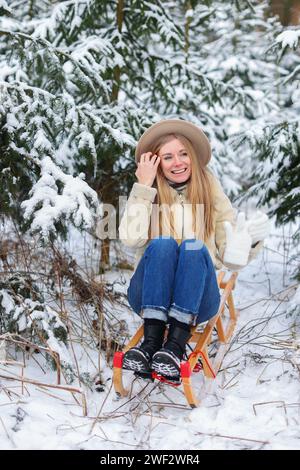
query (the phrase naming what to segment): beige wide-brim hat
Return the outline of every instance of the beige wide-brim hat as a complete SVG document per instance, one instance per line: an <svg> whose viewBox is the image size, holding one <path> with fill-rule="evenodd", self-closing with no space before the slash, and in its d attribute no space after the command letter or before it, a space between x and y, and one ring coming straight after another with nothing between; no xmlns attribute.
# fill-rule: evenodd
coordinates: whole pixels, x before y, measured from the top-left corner
<svg viewBox="0 0 300 470"><path fill-rule="evenodd" d="M211 147L207 137L200 127L188 121L177 119L170 119L157 122L147 129L140 138L136 147L135 156L136 162L139 161L142 154L148 152L154 142L159 138L167 134L180 134L187 138L192 144L200 161L202 166L207 165L211 157Z"/></svg>

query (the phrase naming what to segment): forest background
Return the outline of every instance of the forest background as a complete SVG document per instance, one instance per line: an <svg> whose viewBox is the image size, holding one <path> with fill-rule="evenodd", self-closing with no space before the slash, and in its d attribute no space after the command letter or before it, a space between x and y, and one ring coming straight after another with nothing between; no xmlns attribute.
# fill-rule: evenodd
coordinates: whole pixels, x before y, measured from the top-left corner
<svg viewBox="0 0 300 470"><path fill-rule="evenodd" d="M45 360L48 365L58 353L66 383L105 392L113 352L124 344L131 332L130 317L126 316L128 306L124 290L132 269L132 253L123 249L116 237L100 239L97 230L99 222L118 225L120 196L128 196L135 178L134 147L141 133L155 121L174 117L190 120L204 129L212 144L213 156L211 167L236 207L245 209L248 214L256 208L264 210L271 218L277 245L269 250L280 254L283 288L289 292L289 303L286 310L290 342L297 350L297 313L299 309L299 282L300 134L300 53L300 1L218 0L139 1L135 0L0 0L0 334L2 361L18 361L30 351L27 362L37 361L32 351L46 347ZM108 203L116 208L109 221L103 208ZM85 356L85 366L79 359L84 352ZM97 351L97 358L92 360L92 352ZM37 369L45 367L42 360Z"/></svg>

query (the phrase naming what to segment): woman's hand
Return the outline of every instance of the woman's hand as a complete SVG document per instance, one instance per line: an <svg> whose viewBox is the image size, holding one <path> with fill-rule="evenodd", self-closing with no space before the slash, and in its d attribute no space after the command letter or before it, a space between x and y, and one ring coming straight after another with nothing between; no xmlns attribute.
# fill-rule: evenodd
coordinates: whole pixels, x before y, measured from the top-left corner
<svg viewBox="0 0 300 470"><path fill-rule="evenodd" d="M263 240L269 236L270 230L270 222L269 218L266 214L261 211L257 211L246 223L247 228L250 235L252 239L252 244L256 244L258 242Z"/></svg>
<svg viewBox="0 0 300 470"><path fill-rule="evenodd" d="M248 231L245 219L245 215L242 211L237 217L236 227L234 229L229 221L224 222L224 226L226 234L226 246L223 258L224 263L233 264L242 267L247 265L249 255L251 247L251 243L252 239Z"/></svg>
<svg viewBox="0 0 300 470"><path fill-rule="evenodd" d="M138 167L135 173L139 183L148 186L152 186L156 177L158 166L160 162L160 158L156 154L151 157L152 153L148 152L143 154L142 154L139 162Z"/></svg>

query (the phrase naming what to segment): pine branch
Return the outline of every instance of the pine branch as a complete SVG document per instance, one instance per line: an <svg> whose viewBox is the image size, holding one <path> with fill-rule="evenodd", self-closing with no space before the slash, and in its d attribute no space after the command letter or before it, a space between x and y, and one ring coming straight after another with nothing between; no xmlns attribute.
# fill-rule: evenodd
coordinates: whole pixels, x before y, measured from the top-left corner
<svg viewBox="0 0 300 470"><path fill-rule="evenodd" d="M28 66L31 70L34 65L34 61L45 58L48 63L48 74L52 67L54 69L56 81L58 77L57 72L58 72L63 83L67 86L68 76L63 70L63 65L67 63L71 65L77 72L79 81L85 84L92 93L94 97L98 97L98 88L100 88L108 100L110 90L105 80L102 80L99 71L101 65L95 61L93 56L89 49L94 53L96 50L96 38L90 37L78 46L71 54L55 47L45 39L37 38L31 36L20 32L15 32L0 30L0 36L7 36L13 41L17 40L19 46L25 51L23 61L28 61ZM113 69L115 63L120 63L122 57L116 53L107 40L97 53L105 54ZM25 41L30 41L32 47L25 47ZM33 61L32 52L37 54ZM78 86L79 82L73 79L74 83Z"/></svg>

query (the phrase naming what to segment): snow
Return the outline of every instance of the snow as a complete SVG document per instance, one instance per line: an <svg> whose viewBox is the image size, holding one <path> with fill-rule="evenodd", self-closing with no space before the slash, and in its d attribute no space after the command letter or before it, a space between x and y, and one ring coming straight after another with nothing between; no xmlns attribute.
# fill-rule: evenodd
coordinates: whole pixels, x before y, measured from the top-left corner
<svg viewBox="0 0 300 470"><path fill-rule="evenodd" d="M7 291L3 289L4 290L0 290L1 300L1 304L5 311L10 312L12 311L15 305L12 298L7 292Z"/></svg>
<svg viewBox="0 0 300 470"><path fill-rule="evenodd" d="M101 146L113 143L124 151L114 167L126 169L141 130L164 117L180 117L195 122L209 134L215 158L211 162L227 192L236 193L242 182L248 187L252 164L258 169L257 187L261 193L271 189L277 194L280 178L276 166L282 163L288 173L297 155L296 143L285 153L299 128L292 132L292 122L298 120L299 94L297 78L300 57L292 50L299 45L300 30L290 29L278 34L282 27L270 18L265 24L263 1L250 18L248 8L240 11L225 2L213 2L211 7L196 4L180 15L175 2L166 2L166 16L161 2L137 2L133 9L129 8L120 32L115 21L115 2L108 2L108 17L88 18L89 9L102 4L88 0L47 3L49 10L24 20L26 1L20 11L11 11L5 0L0 0L0 8L12 13L12 18L0 17L3 57L0 64L1 112L5 116L12 154L21 157L20 163L26 162L26 175L32 161L32 188L22 206L33 231L38 230L46 241L59 223L71 220L75 224L63 246L77 261L81 269L96 273L99 256L99 243L76 230L83 227L91 229L104 206L99 206L97 194L84 181L84 173L75 176L87 153L102 166ZM132 379L131 372L124 372L126 385L132 388L129 398L117 399L112 386L112 367L103 351L100 355L86 328L71 295L66 301L66 314L77 315L75 325L79 332L66 347L50 329L62 326L54 306L39 310L39 304L29 299L19 306L6 290L0 289L0 306L16 320L21 333L35 320L48 334L47 345L59 354L63 367L62 384L70 383L72 371L78 367L81 378L72 384L87 395L88 416L83 416L80 393L9 381L1 376L24 377L46 384L56 385L57 374L41 353L30 351L24 353L25 367L2 362L12 358L8 339L0 340L0 449L187 449L300 449L299 369L300 365L299 315L300 286L290 275L298 268L285 228L276 228L273 220L272 233L259 257L240 273L234 295L240 317L227 354L216 380L204 383L202 373L193 375L193 384L202 397L201 407L191 410L187 405L182 390ZM127 308L126 301L121 308L107 302L113 323L126 322L131 336L142 321ZM113 282L116 290L125 294L132 271L113 269L97 279ZM29 34L36 41L26 40L23 47L24 59L20 58L12 40L7 38L5 32ZM120 87L118 100L111 102L112 72L121 67ZM189 55L185 56L184 35L177 32L189 20ZM255 159L259 143L266 144L269 157L260 162ZM144 24L129 31L131 20L142 14ZM234 141L247 137L247 146L236 149ZM300 190L294 187L285 195L296 200ZM275 43L282 56L277 61L271 52ZM276 127L283 119L289 123L278 133ZM83 382L83 376L94 381L89 389ZM116 262L119 246L115 244L112 260ZM123 259L133 262L132 253L128 250ZM93 312L85 305L87 318L91 321ZM102 385L97 391L94 382L100 376ZM9 174L9 168L2 168L1 175ZM25 306L31 315L24 316ZM269 209L282 202L276 200ZM38 71L43 61L44 71Z"/></svg>
<svg viewBox="0 0 300 470"><path fill-rule="evenodd" d="M0 9L1 7L4 8L7 12L11 13L12 12L7 3L6 0L0 0Z"/></svg>
<svg viewBox="0 0 300 470"><path fill-rule="evenodd" d="M186 19L191 18L194 16L194 10L190 8L191 9L187 9L185 13L185 17Z"/></svg>
<svg viewBox="0 0 300 470"><path fill-rule="evenodd" d="M292 48L297 46L300 35L300 30L289 30L283 32L277 36L276 41L277 43L281 43L281 47L284 48L288 46Z"/></svg>
<svg viewBox="0 0 300 470"><path fill-rule="evenodd" d="M80 226L82 224L86 227L90 227L93 225L99 205L96 192L86 183L81 178L66 174L48 157L44 157L41 162L41 177L32 190L30 198L22 203L22 206L25 210L24 217L29 218L34 214L31 226L31 230L41 230L43 238L48 238L50 232L54 229L54 224L63 216L72 217L76 226ZM40 134L39 145L47 145L47 141L44 139L42 134ZM58 180L63 186L62 194L60 194L57 185ZM35 208L41 204L41 208L37 210ZM89 200L91 200L91 208L89 205Z"/></svg>
<svg viewBox="0 0 300 470"><path fill-rule="evenodd" d="M295 306L300 306L300 287L299 285L295 293L295 294L292 298L291 300L291 304Z"/></svg>
<svg viewBox="0 0 300 470"><path fill-rule="evenodd" d="M61 342L58 342L56 338L54 336L53 332L47 328L47 325L45 325L45 328L47 332L49 337L47 340L47 344L49 348L59 354L60 359L62 363L71 364L72 360L69 352L65 345Z"/></svg>
<svg viewBox="0 0 300 470"><path fill-rule="evenodd" d="M52 148L52 146L49 140L47 139L45 134L43 130L41 129L39 130L38 130L35 136L34 147L35 149L45 151L45 153L48 149L50 151Z"/></svg>
<svg viewBox="0 0 300 470"><path fill-rule="evenodd" d="M192 410L187 405L181 390L159 384L151 384L135 379L130 397L117 400L112 385L112 370L103 359L101 368L104 387L103 393L84 388L88 405L88 417L83 417L82 409L69 392L26 384L23 396L19 384L13 389L18 395L8 397L3 390L4 385L8 390L11 383L1 379L0 399L1 415L6 431L0 425L0 449L54 449L119 450L153 449L170 450L241 449L300 449L299 371L295 365L300 363L299 318L290 310L300 305L300 286L291 280L282 262L284 257L282 231L273 225L271 235L265 244L265 249L256 260L240 272L234 295L235 304L240 311L240 317L230 347L215 381L208 381L204 386L201 372L194 375L193 382L196 389L202 390L203 399L200 407ZM33 378L42 382L55 383L56 373L47 368L43 374L33 361L28 360L23 376ZM106 281L119 280L118 291L125 292L131 275L130 271L110 270L105 276ZM75 347L80 370L94 370L91 361L77 343ZM125 306L122 310L122 318L126 319L133 335L141 320ZM78 247L82 245L80 234L74 231L68 245L79 253ZM1 374L19 373L18 366L1 366ZM97 350L91 347L87 352L97 365ZM125 372L125 384L130 385L132 378L131 372Z"/></svg>
<svg viewBox="0 0 300 470"><path fill-rule="evenodd" d="M0 77L0 81L4 81L11 75L15 72L15 67L12 67L7 65L1 64Z"/></svg>

